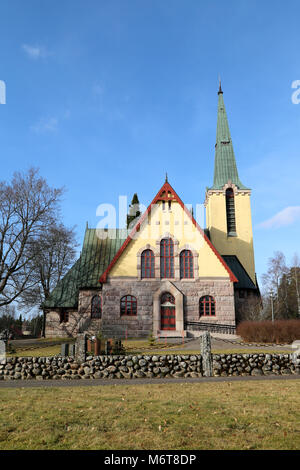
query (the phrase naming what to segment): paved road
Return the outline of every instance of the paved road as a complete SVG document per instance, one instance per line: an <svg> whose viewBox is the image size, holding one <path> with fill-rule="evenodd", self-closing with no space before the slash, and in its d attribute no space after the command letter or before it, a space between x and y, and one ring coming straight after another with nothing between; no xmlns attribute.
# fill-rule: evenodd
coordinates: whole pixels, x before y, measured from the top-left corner
<svg viewBox="0 0 300 470"><path fill-rule="evenodd" d="M43 381L29 380L18 380L0 381L0 388L21 388L70 387L101 386L112 385L116 386L129 385L169 384L192 383L197 383L200 385L201 383L224 382L255 381L271 381L282 380L286 381L293 380L298 380L300 386L300 375L291 374L291 375L258 376L243 376L221 377L180 378L172 378L140 379L103 379L59 380L47 380Z"/></svg>

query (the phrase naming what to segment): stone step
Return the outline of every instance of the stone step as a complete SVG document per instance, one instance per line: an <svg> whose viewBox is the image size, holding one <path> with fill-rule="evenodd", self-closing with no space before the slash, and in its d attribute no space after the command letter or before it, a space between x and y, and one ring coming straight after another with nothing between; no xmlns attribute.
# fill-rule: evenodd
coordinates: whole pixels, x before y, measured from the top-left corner
<svg viewBox="0 0 300 470"><path fill-rule="evenodd" d="M178 338L187 337L187 331L185 330L181 331L177 330L159 330L157 333L157 337L162 338L166 338L164 337L171 338Z"/></svg>

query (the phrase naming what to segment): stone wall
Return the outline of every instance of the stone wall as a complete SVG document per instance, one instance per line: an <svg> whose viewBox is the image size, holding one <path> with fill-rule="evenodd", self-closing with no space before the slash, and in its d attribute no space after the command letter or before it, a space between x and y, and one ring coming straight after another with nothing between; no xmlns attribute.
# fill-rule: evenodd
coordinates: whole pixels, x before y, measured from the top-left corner
<svg viewBox="0 0 300 470"><path fill-rule="evenodd" d="M178 306L176 306L176 313L187 321L198 321L235 325L235 314L233 284L227 279L215 279L173 280L147 279L141 280L134 278L114 278L103 284L102 291L93 289L87 289L79 291L78 310L70 309L65 309L69 315L69 321L65 323L60 323L60 309L53 309L48 311L46 317L46 337L64 337L77 335L81 325L87 324L82 330L95 334L102 328L106 336L125 338L126 334L132 337L146 337L152 332L155 336L158 328L154 326L153 318L154 304L153 300L156 292L165 284L170 284L181 294L183 312L179 312ZM199 318L199 298L205 295L210 295L214 297L216 304L216 315L211 317L207 316ZM120 316L120 299L126 295L133 295L137 300L137 316ZM102 321L90 320L91 314L91 299L96 293L102 296ZM166 287L166 292L171 290ZM160 307L157 315L160 315Z"/></svg>
<svg viewBox="0 0 300 470"><path fill-rule="evenodd" d="M57 309L46 310L46 326L45 333L46 337L71 337L76 336L78 330L79 318L78 311L73 309L62 309L57 308ZM64 310L68 315L68 322L60 322L60 314L62 310Z"/></svg>
<svg viewBox="0 0 300 470"><path fill-rule="evenodd" d="M18 379L27 380L74 380L105 378L109 379L136 378L158 378L167 377L171 379L176 378L200 377L205 375L203 370L202 355L149 355L123 356L103 356L87 357L85 361L76 361L74 357L42 357L38 358L26 357L8 357L0 362L0 380L14 380ZM288 354L283 355L271 354L222 354L213 356L213 376L261 375L271 375L300 374L300 354L296 355Z"/></svg>
<svg viewBox="0 0 300 470"><path fill-rule="evenodd" d="M103 295L103 310L102 314L103 324L103 330L108 331L120 332L119 336L124 338L127 330L128 336L143 337L148 336L153 330L153 299L157 291L161 288L162 284L169 282L179 291L183 294L183 315L184 321L199 321L232 325L235 326L235 315L233 286L231 282L223 279L213 280L206 279L174 281L158 280L116 279L108 280L103 286L102 297ZM126 295L132 295L136 297L137 301L137 317L120 317L120 298ZM214 297L216 304L216 316L208 317L209 316L199 318L199 301L200 297L205 295L210 295Z"/></svg>
<svg viewBox="0 0 300 470"><path fill-rule="evenodd" d="M295 373L296 374L300 374L300 353L297 357L295 354L219 354L221 355L213 354L213 366L214 376L232 376L263 375L282 375Z"/></svg>

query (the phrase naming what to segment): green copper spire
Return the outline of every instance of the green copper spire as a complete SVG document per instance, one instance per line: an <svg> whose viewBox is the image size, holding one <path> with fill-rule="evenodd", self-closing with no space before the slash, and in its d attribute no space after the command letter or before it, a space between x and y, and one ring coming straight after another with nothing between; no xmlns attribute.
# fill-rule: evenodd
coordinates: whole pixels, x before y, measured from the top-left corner
<svg viewBox="0 0 300 470"><path fill-rule="evenodd" d="M229 180L233 183L240 189L247 189L241 182L239 178L236 163L231 137L226 112L223 97L223 92L221 86L221 82L220 80L218 95L218 109L217 130L215 150L215 156L214 179L213 187L210 189L222 189L223 187Z"/></svg>

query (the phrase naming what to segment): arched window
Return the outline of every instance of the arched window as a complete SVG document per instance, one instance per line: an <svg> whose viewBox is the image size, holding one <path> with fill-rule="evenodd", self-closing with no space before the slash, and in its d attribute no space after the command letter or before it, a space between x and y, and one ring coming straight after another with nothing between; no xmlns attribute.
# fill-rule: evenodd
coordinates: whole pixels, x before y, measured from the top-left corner
<svg viewBox="0 0 300 470"><path fill-rule="evenodd" d="M149 249L148 249L144 251L143 250L141 257L141 277L142 279L147 278L154 278L155 276L155 259L153 251Z"/></svg>
<svg viewBox="0 0 300 470"><path fill-rule="evenodd" d="M102 303L101 298L99 295L95 295L92 297L91 304L91 318L101 318L102 310Z"/></svg>
<svg viewBox="0 0 300 470"><path fill-rule="evenodd" d="M172 239L170 238L166 238L161 240L160 245L160 270L161 278L174 278L174 244Z"/></svg>
<svg viewBox="0 0 300 470"><path fill-rule="evenodd" d="M173 295L167 292L166 292L161 295L161 305L163 306L171 304L175 306L175 299Z"/></svg>
<svg viewBox="0 0 300 470"><path fill-rule="evenodd" d="M203 316L215 316L215 301L213 297L211 296L204 296L200 298L199 305L199 309L200 317Z"/></svg>
<svg viewBox="0 0 300 470"><path fill-rule="evenodd" d="M135 297L130 295L129 295L122 297L120 303L120 312L121 316L127 315L130 316L136 316L137 314L137 301Z"/></svg>
<svg viewBox="0 0 300 470"><path fill-rule="evenodd" d="M193 256L191 251L189 250L182 250L180 254L180 277L184 279L189 279L194 277Z"/></svg>
<svg viewBox="0 0 300 470"><path fill-rule="evenodd" d="M232 188L228 188L226 191L226 206L227 226L227 232L228 236L236 236L236 229L235 210L234 193Z"/></svg>

